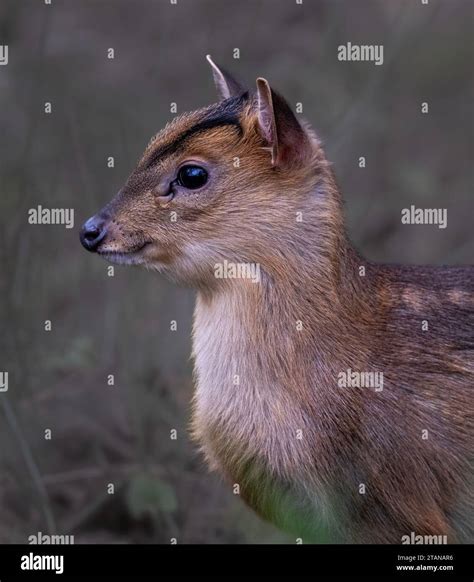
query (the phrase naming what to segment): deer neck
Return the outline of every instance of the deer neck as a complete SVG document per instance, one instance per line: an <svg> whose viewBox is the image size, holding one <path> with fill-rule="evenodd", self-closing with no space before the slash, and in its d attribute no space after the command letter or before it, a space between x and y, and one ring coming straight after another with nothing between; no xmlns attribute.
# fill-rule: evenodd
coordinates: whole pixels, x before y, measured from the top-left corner
<svg viewBox="0 0 474 582"><path fill-rule="evenodd" d="M334 396L338 373L351 365L352 346L357 345L357 366L363 365L364 355L368 358L369 346L365 347L367 323L374 319L369 316L373 307L373 283L369 271L361 278L359 268L365 265L348 243L342 225L335 228L336 220L328 218L326 226L307 213L308 226L303 230L295 226L286 246L273 244L254 245L254 256L261 269L259 283L245 278L229 280L211 293L199 292L195 311L193 346L197 384L194 400L193 427L194 436L201 443L210 465L222 470L223 458L231 471L254 455L266 457L264 462L280 472L290 474L294 467L309 466L311 459L299 459L306 451L295 438L296 431L311 424L316 427L322 410L335 406L334 400L347 398L341 391ZM279 448L279 454L268 446L272 443Z"/></svg>
<svg viewBox="0 0 474 582"><path fill-rule="evenodd" d="M327 350L329 355L336 352L330 342L340 344L340 337L363 328L376 306L376 268L359 256L346 237L339 193L331 180L326 187L315 192L317 204L309 204L300 212L304 221L286 225L287 231L261 233L261 238L252 242L248 254L254 268L249 271L251 277L232 276L209 289L201 289L198 293L195 322L195 340L199 339L199 329L207 329L206 335L214 335L229 346L229 361L244 356L244 349L260 350L262 365L267 353L273 367L279 362L280 367L290 359L295 350ZM297 207L287 214L299 213Z"/></svg>

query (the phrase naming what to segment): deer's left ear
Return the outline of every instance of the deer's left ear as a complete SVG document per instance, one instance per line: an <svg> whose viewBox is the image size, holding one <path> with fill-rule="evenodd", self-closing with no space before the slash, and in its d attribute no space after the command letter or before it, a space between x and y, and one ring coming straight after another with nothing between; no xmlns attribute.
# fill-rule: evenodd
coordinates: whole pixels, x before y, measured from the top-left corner
<svg viewBox="0 0 474 582"><path fill-rule="evenodd" d="M245 90L235 78L229 73L226 70L219 67L214 63L210 55L205 56L211 66L214 80L219 97L222 100L241 95Z"/></svg>
<svg viewBox="0 0 474 582"><path fill-rule="evenodd" d="M272 152L272 165L282 167L293 165L299 165L309 158L311 151L311 144L308 136L298 121L285 99L272 89L266 79L257 78L257 116L260 132L268 144L268 149Z"/></svg>

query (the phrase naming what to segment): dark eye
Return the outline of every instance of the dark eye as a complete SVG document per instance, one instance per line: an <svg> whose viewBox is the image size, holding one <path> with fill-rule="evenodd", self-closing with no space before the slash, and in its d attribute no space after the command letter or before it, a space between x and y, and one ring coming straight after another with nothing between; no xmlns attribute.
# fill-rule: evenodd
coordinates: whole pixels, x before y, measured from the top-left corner
<svg viewBox="0 0 474 582"><path fill-rule="evenodd" d="M206 183L208 179L208 175L207 171L203 168L198 166L190 165L186 165L181 168L178 173L178 183L182 186L188 189L197 189L201 187Z"/></svg>

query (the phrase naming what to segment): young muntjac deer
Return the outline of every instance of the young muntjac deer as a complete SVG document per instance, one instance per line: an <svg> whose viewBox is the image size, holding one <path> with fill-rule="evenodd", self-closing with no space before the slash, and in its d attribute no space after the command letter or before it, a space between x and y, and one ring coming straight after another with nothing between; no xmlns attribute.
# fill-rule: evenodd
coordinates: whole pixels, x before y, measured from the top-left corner
<svg viewBox="0 0 474 582"><path fill-rule="evenodd" d="M192 431L210 466L220 471L260 515L307 541L402 543L402 536L447 536L447 542L473 542L473 470L472 391L474 384L474 269L466 267L428 267L381 265L364 260L348 242L344 225L341 196L319 140L308 126L299 122L284 99L259 77L255 92L248 92L208 57L221 100L217 104L177 117L153 138L124 187L106 207L84 224L80 237L85 248L115 263L145 265L197 290L193 338L193 351L197 384L194 398Z"/></svg>

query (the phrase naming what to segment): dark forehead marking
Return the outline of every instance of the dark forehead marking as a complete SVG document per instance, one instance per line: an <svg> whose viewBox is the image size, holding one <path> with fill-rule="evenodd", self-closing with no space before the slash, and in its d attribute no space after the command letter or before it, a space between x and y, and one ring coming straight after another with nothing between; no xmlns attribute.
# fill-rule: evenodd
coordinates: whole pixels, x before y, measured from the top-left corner
<svg viewBox="0 0 474 582"><path fill-rule="evenodd" d="M235 126L242 132L239 116L245 103L248 98L247 92L239 96L225 100L210 108L206 114L199 122L192 126L181 134L173 141L153 151L149 157L142 164L144 171L157 163L160 158L170 155L175 152L192 136L198 133L220 126L231 125Z"/></svg>

